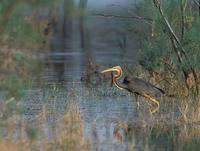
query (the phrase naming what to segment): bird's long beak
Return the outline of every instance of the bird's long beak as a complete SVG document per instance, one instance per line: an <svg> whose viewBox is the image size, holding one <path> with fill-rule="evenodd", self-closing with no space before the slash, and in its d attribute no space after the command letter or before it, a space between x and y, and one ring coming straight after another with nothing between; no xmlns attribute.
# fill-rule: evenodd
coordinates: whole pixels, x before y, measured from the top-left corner
<svg viewBox="0 0 200 151"><path fill-rule="evenodd" d="M108 68L108 69L101 71L101 73L112 72L113 71L117 71L113 68Z"/></svg>

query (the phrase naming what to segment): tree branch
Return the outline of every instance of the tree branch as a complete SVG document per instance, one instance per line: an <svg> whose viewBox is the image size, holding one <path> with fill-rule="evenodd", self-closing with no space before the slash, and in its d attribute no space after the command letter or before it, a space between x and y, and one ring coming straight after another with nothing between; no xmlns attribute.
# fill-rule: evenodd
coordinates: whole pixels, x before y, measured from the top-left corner
<svg viewBox="0 0 200 151"><path fill-rule="evenodd" d="M181 14L181 42L183 40L185 32L185 10L187 6L187 0L183 1L185 0L181 0L180 2Z"/></svg>
<svg viewBox="0 0 200 151"><path fill-rule="evenodd" d="M196 5L200 7L200 3L196 0L193 0Z"/></svg>
<svg viewBox="0 0 200 151"><path fill-rule="evenodd" d="M98 13L94 13L91 15L97 16L109 18L113 18L128 19L136 19L146 21L151 23L153 20L153 19L145 17L137 16L126 16L118 15L106 14Z"/></svg>
<svg viewBox="0 0 200 151"><path fill-rule="evenodd" d="M199 1L195 0L193 0L196 5L198 6L199 15L200 17L200 0Z"/></svg>

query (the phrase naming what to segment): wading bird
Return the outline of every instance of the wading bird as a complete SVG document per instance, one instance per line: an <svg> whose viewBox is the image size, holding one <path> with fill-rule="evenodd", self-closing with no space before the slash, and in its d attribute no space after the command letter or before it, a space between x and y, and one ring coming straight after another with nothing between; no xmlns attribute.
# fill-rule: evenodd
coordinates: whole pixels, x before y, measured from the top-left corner
<svg viewBox="0 0 200 151"><path fill-rule="evenodd" d="M153 113L159 110L159 108L160 104L158 100L151 96L160 96L164 94L164 91L161 89L157 87L152 84L145 81L141 79L134 77L125 76L123 81L124 82L120 84L116 81L119 80L122 76L123 72L120 66L116 66L102 71L101 73L111 72L115 72L113 74L112 80L114 84L118 89L122 90L124 89L130 92L135 94L137 96L139 95L144 97L156 104L158 106L154 109L149 111L152 113Z"/></svg>

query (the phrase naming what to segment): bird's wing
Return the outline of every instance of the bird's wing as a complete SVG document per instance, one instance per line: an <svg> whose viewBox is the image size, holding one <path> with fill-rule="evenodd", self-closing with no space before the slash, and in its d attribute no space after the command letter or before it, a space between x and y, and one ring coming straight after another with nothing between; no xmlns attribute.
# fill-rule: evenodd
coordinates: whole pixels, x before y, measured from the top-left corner
<svg viewBox="0 0 200 151"><path fill-rule="evenodd" d="M140 78L132 77L132 78L127 87L129 88L129 91L131 91L135 93L138 93L143 94L143 93L156 95L160 95L164 94L164 91L161 89L157 87L152 84L141 79Z"/></svg>

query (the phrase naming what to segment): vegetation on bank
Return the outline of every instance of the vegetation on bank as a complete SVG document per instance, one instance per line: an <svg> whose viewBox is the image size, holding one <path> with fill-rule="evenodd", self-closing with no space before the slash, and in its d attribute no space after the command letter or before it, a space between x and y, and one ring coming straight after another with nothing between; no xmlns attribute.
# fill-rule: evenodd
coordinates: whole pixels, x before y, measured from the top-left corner
<svg viewBox="0 0 200 151"><path fill-rule="evenodd" d="M32 16L33 13L37 11L36 5L34 8L32 3L35 3L33 2L29 2L22 0L3 0L0 4L0 39L1 47L4 46L18 48L28 48L26 49L34 48L38 48L42 46L38 46L41 44L45 37L42 33L42 28L37 25L39 22L36 23Z"/></svg>
<svg viewBox="0 0 200 151"><path fill-rule="evenodd" d="M199 6L193 1L182 0L176 1L171 0L167 1L162 1L154 0L150 1L144 0L137 3L137 10L139 15L151 19L146 22L147 32L145 32L141 35L142 45L140 53L140 59L139 61L142 66L153 75L157 74L162 75L164 81L166 81L173 86L176 83L168 81L170 80L179 81L183 80L185 82L178 82L177 85L181 84L185 84L185 86L189 91L198 95L199 93L199 72L200 66L199 62L200 56L199 52L200 46L199 36L200 26Z"/></svg>
<svg viewBox="0 0 200 151"><path fill-rule="evenodd" d="M16 151L39 150L41 149L45 151L51 151L57 150L61 151L70 150L74 151L78 150L87 151L89 150L89 144L84 139L84 122L82 118L77 104L72 103L69 107L69 110L57 121L52 122L50 126L48 117L53 115L45 104L43 105L41 113L38 114L36 119L34 122L25 120L20 116L16 115L6 121L9 122L5 125L1 125L1 127L6 127L6 137L0 138L0 143L1 151ZM47 138L47 128L55 134L51 138ZM13 135L16 133L17 129L19 130L18 134L18 139L16 140L13 139Z"/></svg>
<svg viewBox="0 0 200 151"><path fill-rule="evenodd" d="M8 96L11 96L18 100L25 95L23 90L31 86L34 78L35 80L40 73L42 67L41 60L39 60L40 54L45 53L44 51L48 49L49 45L48 42L51 36L51 30L48 25L52 20L52 12L50 12L50 8L53 8L56 2L52 2L41 0L28 1L24 0L2 0L0 3L0 46L1 44L0 53L0 89L8 92ZM45 12L41 13L40 8L46 5L48 6Z"/></svg>
<svg viewBox="0 0 200 151"><path fill-rule="evenodd" d="M33 86L34 80L38 77L42 70L42 64L39 55L45 52L41 52L42 49L44 51L48 49L48 41L51 35L44 34L44 30L47 28L48 20L48 16L42 17L39 10L42 5L47 4L51 6L52 2L40 0L33 1L19 0L2 0L0 3L0 94L1 98L0 100L1 108L0 115L1 120L0 125L9 125L9 120L23 113L22 99L28 94L26 90Z"/></svg>

